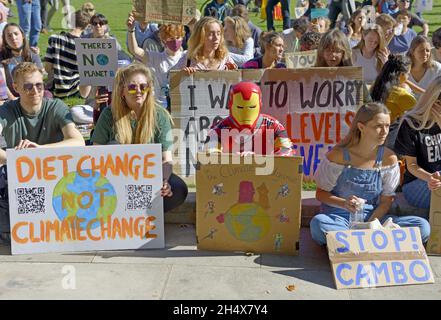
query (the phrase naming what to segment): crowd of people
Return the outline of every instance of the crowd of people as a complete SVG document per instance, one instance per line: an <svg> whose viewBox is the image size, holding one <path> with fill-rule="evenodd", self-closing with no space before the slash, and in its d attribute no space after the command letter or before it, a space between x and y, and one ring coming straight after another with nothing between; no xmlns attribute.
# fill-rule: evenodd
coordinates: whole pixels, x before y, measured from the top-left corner
<svg viewBox="0 0 441 320"><path fill-rule="evenodd" d="M128 54L117 41L119 66L111 92L100 87L87 86L80 83L75 47L75 38L113 38L107 18L96 10L93 3L87 2L76 12L62 11L70 22L71 29L49 36L47 52L40 52L38 45L40 32L50 32L50 21L59 6L58 1L16 0L20 24L7 23L10 9L0 2L0 15L2 31L0 54L0 132L8 148L83 146L85 141L76 127L78 116L75 107L69 109L62 100L69 97L82 97L93 112L85 121L95 126L89 142L94 145L160 143L164 166L170 167L172 162L171 142L167 137L172 125L169 74L171 70L179 70L191 74L197 71L251 69L286 68L284 53L317 50L316 67L334 67L360 66L363 70L363 105L356 113L347 136L329 152L316 170L317 198L322 204L321 213L311 220L311 236L320 244L326 244L325 232L349 229L349 215L356 210L360 199L365 200L364 217L366 221L386 221L389 217L397 226L418 226L424 243L430 236L429 222L430 192L441 186L441 27L428 38L429 27L419 13L413 14L408 0L354 2L345 0L333 1L327 6L319 1L298 1L304 10L300 17L289 11L289 1L268 1L266 6L267 30L262 31L250 21L247 8L248 1L234 1L234 8L224 0L213 0L186 25L136 22L134 12L129 13L126 25ZM259 88L250 84L232 87L229 99L236 99L248 107L230 107L231 116L211 130L242 128L241 121L246 122L245 109L261 104L261 93ZM187 196L187 186L181 178L167 169L162 190L166 212L182 204ZM285 156L292 145L281 123L271 117L252 112L253 124L245 127L253 129L258 125L276 129ZM392 216L388 215L397 188L401 188L409 205L426 210L425 216ZM0 172L0 237L7 238L9 230L7 204L6 165ZM276 32L273 21L274 6L280 2L283 14L283 31ZM0 164L7 165L6 152L0 149ZM405 164L404 180L400 171L400 162ZM245 150L244 155L256 150ZM67 0L61 4L70 6Z"/></svg>

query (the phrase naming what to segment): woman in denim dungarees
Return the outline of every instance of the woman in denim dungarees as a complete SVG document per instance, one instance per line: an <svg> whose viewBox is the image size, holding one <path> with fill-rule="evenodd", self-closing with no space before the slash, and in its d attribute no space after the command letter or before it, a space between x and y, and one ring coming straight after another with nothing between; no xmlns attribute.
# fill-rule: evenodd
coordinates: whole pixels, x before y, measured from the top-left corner
<svg viewBox="0 0 441 320"><path fill-rule="evenodd" d="M393 201L394 192L399 183L400 173L396 155L383 145L389 131L390 120L389 111L382 103L369 103L362 106L355 115L349 132L345 139L330 151L316 172L315 179L317 186L316 199L322 202L321 213L313 218L310 224L312 238L321 245L326 245L326 233L330 231L349 230L349 214L356 211L359 198L367 200L364 206L364 221L371 221L377 218L382 222L392 216L393 222L403 227L415 226L420 228L423 242L427 242L430 234L430 226L426 219L413 216L394 216L386 215Z"/></svg>

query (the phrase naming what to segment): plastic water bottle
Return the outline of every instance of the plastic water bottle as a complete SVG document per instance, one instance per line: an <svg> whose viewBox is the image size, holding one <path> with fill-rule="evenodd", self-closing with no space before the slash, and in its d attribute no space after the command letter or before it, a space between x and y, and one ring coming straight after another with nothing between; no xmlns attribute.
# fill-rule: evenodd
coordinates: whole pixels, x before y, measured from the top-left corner
<svg viewBox="0 0 441 320"><path fill-rule="evenodd" d="M353 212L350 213L349 222L350 228L352 228L358 223L363 223L364 221L364 205L366 201L365 199L362 199L360 197L357 205L357 209L356 212L352 213Z"/></svg>

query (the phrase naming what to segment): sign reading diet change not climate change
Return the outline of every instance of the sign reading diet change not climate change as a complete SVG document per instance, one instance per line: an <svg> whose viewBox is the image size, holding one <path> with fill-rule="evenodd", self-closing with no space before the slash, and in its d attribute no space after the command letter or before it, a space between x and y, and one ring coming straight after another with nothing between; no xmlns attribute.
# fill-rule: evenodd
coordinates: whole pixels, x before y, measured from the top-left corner
<svg viewBox="0 0 441 320"><path fill-rule="evenodd" d="M49 252L130 249L164 248L163 201L160 195L160 189L162 185L162 165L160 144L146 145L112 146L111 150L105 146L88 147L48 148L19 150L7 149L12 253L17 254Z"/></svg>
<svg viewBox="0 0 441 320"><path fill-rule="evenodd" d="M75 41L77 56L77 61L80 78L80 82L82 85L103 86L112 87L118 65L118 58L116 40L114 39L103 39L93 38L89 39L81 38L77 38Z"/></svg>

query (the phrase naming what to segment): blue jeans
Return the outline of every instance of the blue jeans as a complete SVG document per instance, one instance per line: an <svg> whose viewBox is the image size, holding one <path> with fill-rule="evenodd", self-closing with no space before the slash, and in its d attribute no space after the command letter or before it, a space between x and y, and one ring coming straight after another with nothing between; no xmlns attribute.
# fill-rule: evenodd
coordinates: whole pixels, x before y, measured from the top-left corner
<svg viewBox="0 0 441 320"><path fill-rule="evenodd" d="M412 181L403 185L402 187L404 196L407 202L412 206L419 208L427 209L427 215L429 215L430 204L431 198L431 191L429 190L427 182L420 179L416 179Z"/></svg>
<svg viewBox="0 0 441 320"><path fill-rule="evenodd" d="M275 30L274 26L273 15L274 11L274 7L280 2L282 7L283 23L283 30L291 28L290 27L290 13L289 8L290 0L268 0L268 2L266 7L267 25L267 29L268 31Z"/></svg>
<svg viewBox="0 0 441 320"><path fill-rule="evenodd" d="M312 219L310 223L310 230L312 238L320 245L326 245L326 233L332 231L343 231L349 229L349 222L348 217L336 214L319 214ZM394 220L392 221L402 227L419 227L423 243L425 243L429 240L430 232L430 224L426 219L414 216L398 216L386 215L381 219L381 223L383 223L390 217Z"/></svg>
<svg viewBox="0 0 441 320"><path fill-rule="evenodd" d="M29 45L32 47L38 47L39 34L41 30L41 17L40 0L32 0L32 4L24 0L17 0L17 6L19 18L19 23L24 32L25 32L26 38L29 38Z"/></svg>

